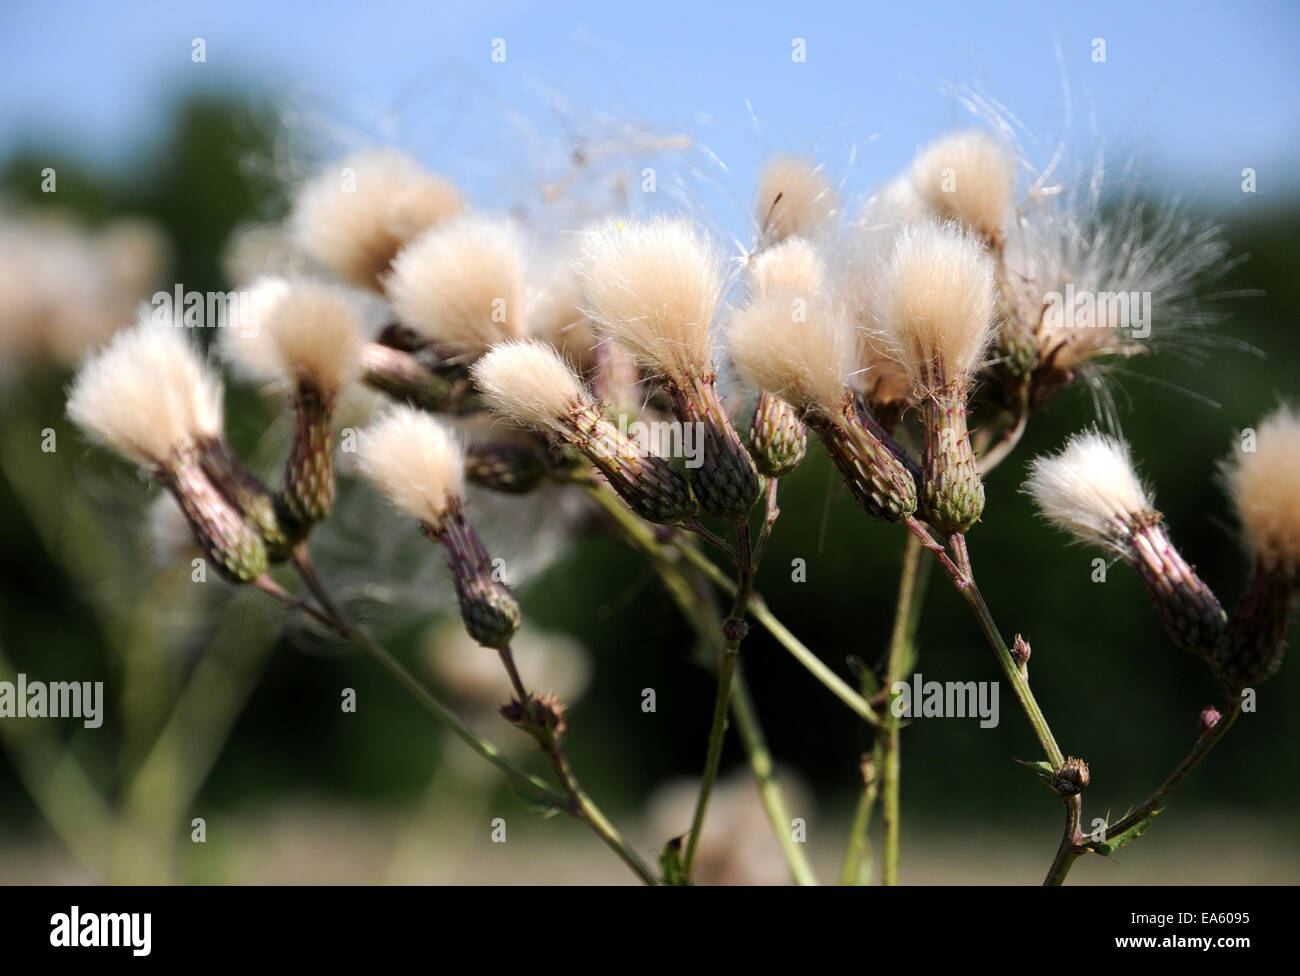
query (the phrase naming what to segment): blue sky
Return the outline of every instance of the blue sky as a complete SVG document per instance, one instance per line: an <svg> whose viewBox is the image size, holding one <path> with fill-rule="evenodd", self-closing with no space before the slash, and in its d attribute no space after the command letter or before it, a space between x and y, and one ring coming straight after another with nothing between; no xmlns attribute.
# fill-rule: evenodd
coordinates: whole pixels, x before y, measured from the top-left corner
<svg viewBox="0 0 1300 976"><path fill-rule="evenodd" d="M205 87L271 91L290 107L289 128L343 146L393 140L460 179L480 204L490 205L529 156L546 144L551 178L561 172L568 146L629 138L615 119L635 118L647 133L687 132L703 146L688 168L710 170L716 207L720 221L735 223L763 156L788 148L818 153L837 177L864 188L896 171L928 138L970 119L945 85L971 85L1004 103L1048 149L1066 128L1064 77L1070 86L1069 141L1087 158L1099 134L1112 161L1140 152L1144 175L1162 190L1235 205L1243 167L1257 169L1261 198L1300 189L1300 3L862 3L812 4L745 2L571 3L310 3L202 2L71 3L6 0L0 12L0 156L23 144L54 142L117 166L138 160L178 93ZM191 40L206 41L207 62L191 62ZM491 62L493 38L506 41L505 63ZM1092 61L1095 37L1106 41L1106 62ZM806 43L806 61L791 60L795 38Z"/></svg>

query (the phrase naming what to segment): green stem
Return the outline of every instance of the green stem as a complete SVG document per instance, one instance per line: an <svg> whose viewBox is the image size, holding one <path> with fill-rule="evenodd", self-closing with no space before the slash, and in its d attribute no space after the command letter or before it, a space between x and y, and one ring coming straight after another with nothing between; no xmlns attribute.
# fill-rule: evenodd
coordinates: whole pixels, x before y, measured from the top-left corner
<svg viewBox="0 0 1300 976"><path fill-rule="evenodd" d="M864 756L862 767L864 785L857 802L845 857L841 869L840 884L845 885L864 885L869 879L869 871L864 872L863 865L870 866L871 850L869 834L870 821L878 793L878 780L877 771L882 765L882 746L878 741L870 757Z"/></svg>
<svg viewBox="0 0 1300 976"><path fill-rule="evenodd" d="M761 801L795 883L802 886L812 886L817 884L816 876L801 844L795 841L791 832L792 821L781 790L776 780L773 762L757 716L757 712L742 672L735 676L732 697L732 713L735 719L738 733L746 749L751 767L758 785Z"/></svg>
<svg viewBox="0 0 1300 976"><path fill-rule="evenodd" d="M899 878L900 826L900 788L901 772L900 739L901 720L893 708L892 689L896 683L904 680L914 658L914 638L920 603L924 590L922 547L918 538L913 535L908 537L904 551L884 684L890 705L885 714L882 741L883 774L882 791L882 816L884 840L882 881L887 886L897 885Z"/></svg>
<svg viewBox="0 0 1300 976"><path fill-rule="evenodd" d="M739 658L739 646L743 638L744 618L754 578L753 554L748 524L737 524L737 563L739 567L739 580L728 619L728 633L719 664L717 688L703 775L683 861L684 876L689 882L702 833L708 805L720 766L733 684Z"/></svg>
<svg viewBox="0 0 1300 976"><path fill-rule="evenodd" d="M363 651L393 677L429 715L447 728L477 753L500 770L533 801L561 809L567 809L568 799L539 777L524 770L509 759L492 743L474 731L453 711L427 690L420 681L383 647L330 610L333 605L314 572L305 561L297 564L301 576L327 611L325 615L312 610L286 593L282 596L268 589L263 589L288 605L310 611L312 616Z"/></svg>
<svg viewBox="0 0 1300 976"><path fill-rule="evenodd" d="M862 719L877 726L880 720L868 703L807 647L773 614L759 593L751 593L748 604L748 613L757 622L803 667ZM584 480L583 485L591 496L620 526L631 541L647 552L659 548L652 531L614 496L599 485ZM675 547L682 557L728 595L735 595L737 583L686 540L680 540Z"/></svg>
<svg viewBox="0 0 1300 976"><path fill-rule="evenodd" d="M1052 734L1046 719L1029 686L1027 678L1021 673L995 623L969 568L969 560L963 536L954 536L953 541L959 563L954 563L940 544L933 540L928 531L917 519L911 518L907 527L926 549L930 549L952 578L955 587L969 604L989 644L994 650L1000 665L1054 770L1059 770L1064 763L1065 757Z"/></svg>

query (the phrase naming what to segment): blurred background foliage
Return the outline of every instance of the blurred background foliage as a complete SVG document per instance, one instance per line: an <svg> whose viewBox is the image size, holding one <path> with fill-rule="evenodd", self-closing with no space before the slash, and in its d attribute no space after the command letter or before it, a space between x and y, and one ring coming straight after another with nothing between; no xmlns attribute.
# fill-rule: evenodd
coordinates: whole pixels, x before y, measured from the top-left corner
<svg viewBox="0 0 1300 976"><path fill-rule="evenodd" d="M143 823L110 840L74 820L52 835L31 779L78 796L56 764L20 772L11 747L0 761L0 838L78 855L93 877L240 878L224 819L298 800L419 818L429 804L487 793L483 807L521 822L530 816L491 777L464 774L450 744L370 662L308 633L281 633L275 610L254 595L213 586L197 597L184 577L156 567L140 541L148 490L124 465L86 448L61 413L67 370L34 365L4 379L4 476L0 478L0 643L12 669L36 678L105 680L108 719L94 735L73 722L26 723L20 733L61 740L110 804L144 810ZM1138 580L1120 564L1100 583L1091 582L1093 552L1074 547L1035 520L1018 487L1025 460L1094 420L1087 392L1073 388L1034 418L1019 452L990 478L988 510L970 539L976 570L1000 625L1032 641L1032 682L1061 744L1093 764L1085 814L1119 813L1146 795L1190 745L1198 711L1217 697L1208 669L1169 644ZM1236 436L1283 397L1296 397L1300 343L1300 202L1277 200L1219 215L1238 263L1225 288L1251 294L1228 301L1219 343L1197 359L1165 353L1134 359L1112 377L1123 427L1184 552L1226 602L1236 599L1247 569L1214 468ZM522 589L526 626L573 635L592 655L592 684L570 713L572 762L611 813L635 821L658 783L699 774L714 690L712 678L691 662L691 635L638 557L607 538L579 535L548 570ZM153 218L171 238L172 266L160 286L223 290L222 251L236 224L280 217L285 202L247 161L269 156L277 136L273 113L240 100L207 95L179 99L167 138L118 171L102 171L36 145L0 165L0 195L14 203L71 210L94 226L123 213ZM920 721L904 733L904 879L911 856L978 847L990 880L1037 880L1056 843L1058 808L1014 759L1038 759L1027 723L1003 685L1000 726L985 732L972 721ZM817 447L782 488L782 515L758 584L774 611L846 678L846 655L882 661L890 624L903 533L862 518ZM777 761L803 779L813 838L833 852L842 846L866 733L860 724L755 627L743 658ZM1293 834L1300 779L1295 717L1300 704L1300 663L1291 659L1216 753L1175 796L1168 820L1234 831L1240 819ZM964 605L937 574L931 581L920 630L919 669L928 680L999 680L998 670ZM206 663L217 671L206 686L211 713L169 733L173 765L132 800L126 786L147 761L184 679ZM1160 855L1197 849L1161 822L1143 841L1143 872L1080 864L1079 877L1131 882L1159 877ZM228 409L237 448L253 449L271 416L256 396L236 386ZM206 817L213 841L155 875L139 869L169 837L184 848L192 815ZM388 635L393 649L408 662L422 655L427 620L414 619ZM519 735L490 717L480 726L499 742ZM357 688L361 711L342 715L338 694ZM532 844L573 832L555 822L543 825ZM58 171L57 195L39 192L44 167ZM44 427L58 430L57 454L38 450ZM643 688L657 689L657 713L640 710ZM807 583L792 582L790 565L806 559ZM1212 856L1190 879L1215 880ZM1256 853L1265 862L1273 834L1264 830ZM376 563L362 569L381 581L390 570ZM725 764L742 763L732 742Z"/></svg>

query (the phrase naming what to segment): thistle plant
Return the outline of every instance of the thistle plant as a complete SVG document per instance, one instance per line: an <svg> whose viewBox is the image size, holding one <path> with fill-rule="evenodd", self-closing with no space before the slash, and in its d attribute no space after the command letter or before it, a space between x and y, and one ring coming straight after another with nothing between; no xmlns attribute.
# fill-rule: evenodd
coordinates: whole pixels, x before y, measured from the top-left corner
<svg viewBox="0 0 1300 976"><path fill-rule="evenodd" d="M968 536L1000 503L985 478L1015 450L1031 417L1072 384L1092 381L1108 360L1157 348L1132 321L1075 321L1056 290L1150 283L1170 331L1199 319L1188 307L1196 285L1160 261L1190 250L1193 275L1206 274L1222 253L1212 235L1159 224L1152 233L1072 200L1017 188L1017 148L981 129L938 139L851 215L825 170L811 160L781 156L763 170L754 200L752 249L732 256L691 216L617 217L583 233L577 253L545 256L531 228L469 209L456 187L393 150L364 153L327 168L297 189L285 230L315 275L271 275L256 282L243 327L221 337L221 357L241 375L286 393L293 434L278 484L268 485L240 458L223 433L222 386L181 330L145 320L88 355L70 388L67 413L84 432L140 467L174 498L202 552L231 584L250 584L372 658L433 718L501 772L524 799L582 822L645 884L694 882L725 742L734 728L793 881L817 882L807 854L789 835L790 812L745 675L742 649L751 627L762 627L807 675L862 722L869 737L841 880L857 884L870 877L869 836L880 806L883 882L900 880L901 717L897 687L912 675L928 567L938 566L970 608L1034 734L1039 752L1029 764L1065 811L1065 829L1045 880L1059 885L1079 857L1110 854L1136 839L1241 713L1241 696L1278 671L1300 577L1300 414L1283 406L1257 427L1250 452L1234 451L1223 474L1254 564L1237 604L1224 604L1188 562L1109 416L1028 465L1024 487L1048 522L1133 567L1173 644L1202 661L1222 693L1196 717L1193 748L1151 795L1102 831L1081 831L1082 798L1105 776L1084 758L1085 743L1059 745L1029 683L1030 644L985 602ZM639 851L584 788L566 746L584 731L557 696L537 693L511 648L531 628L508 572L475 526L485 492L519 507L544 491L577 500L591 525L635 550L686 620L717 683L697 792L670 834L652 838L655 856ZM358 623L310 555L336 514L336 480L359 474L444 555L464 634L500 666L513 692L499 713L549 761L548 778L530 771L473 728ZM781 484L821 451L877 534L904 539L890 639L880 662L856 660L851 683L775 616L756 589L759 567L779 522ZM387 405L357 431L355 457L343 457L338 418L349 396L364 388ZM1060 667L1049 635L1035 636L1034 670ZM298 577L292 587L272 575L282 563ZM676 433L638 437L630 424Z"/></svg>

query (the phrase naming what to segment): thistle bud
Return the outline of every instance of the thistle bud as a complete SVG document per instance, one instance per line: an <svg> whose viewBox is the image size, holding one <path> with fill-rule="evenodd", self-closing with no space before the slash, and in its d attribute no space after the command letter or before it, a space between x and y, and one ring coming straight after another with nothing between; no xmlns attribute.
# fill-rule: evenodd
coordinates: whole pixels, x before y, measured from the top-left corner
<svg viewBox="0 0 1300 976"><path fill-rule="evenodd" d="M266 546L268 559L273 563L280 563L289 556L293 547L302 537L301 526L285 511L282 500L239 460L228 443L223 440L211 440L200 445L200 462L205 474L219 491L242 513L247 521L257 530Z"/></svg>
<svg viewBox="0 0 1300 976"><path fill-rule="evenodd" d="M1158 512L1138 513L1131 525L1129 560L1143 581L1157 608L1167 633L1180 648L1208 659L1223 635L1227 618L1217 598L1173 545L1161 525Z"/></svg>
<svg viewBox="0 0 1300 976"><path fill-rule="evenodd" d="M1054 784L1056 791L1063 796L1071 796L1079 794L1088 786L1090 779L1089 765L1084 761L1070 756L1057 772Z"/></svg>
<svg viewBox="0 0 1300 976"><path fill-rule="evenodd" d="M494 491L512 494L525 494L532 491L545 480L548 472L547 463L537 450L522 444L503 443L475 443L466 448L465 473L468 481Z"/></svg>
<svg viewBox="0 0 1300 976"><path fill-rule="evenodd" d="M1198 717L1197 728L1198 735L1203 736L1216 727L1222 718L1221 714L1217 709L1212 706L1208 706L1200 712Z"/></svg>
<svg viewBox="0 0 1300 976"><path fill-rule="evenodd" d="M693 424L702 433L701 464L690 470L690 483L701 509L710 515L735 521L745 520L761 492L757 468L732 424L717 392L714 376L691 377L685 384L670 383L675 415L684 424Z"/></svg>
<svg viewBox="0 0 1300 976"><path fill-rule="evenodd" d="M402 403L407 403L431 412L453 411L463 400L468 383L462 381L459 385L454 377L444 375L425 366L412 352L376 342L363 345L360 354L363 381L369 386Z"/></svg>
<svg viewBox="0 0 1300 976"><path fill-rule="evenodd" d="M916 485L919 475L909 464L905 454L866 411L860 409L855 401L850 401L839 416L829 420L818 416L809 416L809 425L817 433L860 507L872 518L890 522L901 522L914 513L917 507Z"/></svg>
<svg viewBox="0 0 1300 976"><path fill-rule="evenodd" d="M249 583L263 575L268 567L267 549L260 534L216 487L204 471L197 454L188 453L176 457L157 471L155 477L176 499L204 553L223 577L234 583Z"/></svg>
<svg viewBox="0 0 1300 976"><path fill-rule="evenodd" d="M665 459L643 451L601 413L574 373L551 346L537 341L518 341L499 344L473 366L474 381L493 410L517 422L551 432L583 454L599 470L628 506L648 521L665 524L678 522L694 514L695 508L686 479Z"/></svg>
<svg viewBox="0 0 1300 976"><path fill-rule="evenodd" d="M1232 691L1262 683L1277 673L1283 661L1286 645L1286 636L1292 621L1292 613L1298 590L1296 583L1277 571L1257 562L1244 593L1236 605L1219 642L1213 650L1212 662L1223 683Z"/></svg>
<svg viewBox="0 0 1300 976"><path fill-rule="evenodd" d="M508 646L520 624L520 610L517 600L504 582L496 578L490 555L457 504L446 512L438 526L426 523L421 527L430 538L444 545L458 600L462 620L470 636L483 646L500 650Z"/></svg>
<svg viewBox="0 0 1300 976"><path fill-rule="evenodd" d="M1031 652L1030 644L1019 633L1015 637L1011 650L1011 654L1022 676L1027 676L1027 668Z"/></svg>
<svg viewBox="0 0 1300 976"><path fill-rule="evenodd" d="M792 472L805 457L807 445L807 429L794 408L783 401L766 393L760 393L749 430L749 447L758 471L768 477L780 478Z"/></svg>

